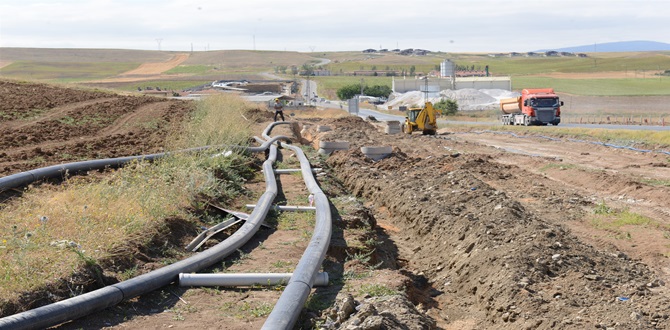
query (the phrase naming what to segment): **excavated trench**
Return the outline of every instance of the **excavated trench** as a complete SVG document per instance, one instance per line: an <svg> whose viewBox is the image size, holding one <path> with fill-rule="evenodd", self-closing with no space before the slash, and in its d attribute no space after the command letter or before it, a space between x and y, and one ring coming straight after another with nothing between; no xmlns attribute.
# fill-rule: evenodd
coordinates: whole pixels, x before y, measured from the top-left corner
<svg viewBox="0 0 670 330"><path fill-rule="evenodd" d="M560 224L544 218L525 208L520 201L478 179L483 176L505 177L504 168L489 156L476 154L411 157L396 148L391 157L373 163L356 149L346 152L336 152L326 160L336 176L353 194L366 200L388 226L397 228L391 237L398 250L397 259L404 272L416 280L407 291L414 303L420 302L439 327L452 328L540 329L551 328L668 328L669 299L656 293L654 288L662 284L646 265L621 253L603 252L583 243ZM389 138L374 130L354 130L345 127L335 137L346 140L349 132L352 140L383 145ZM427 139L420 141L422 145L436 143Z"/></svg>

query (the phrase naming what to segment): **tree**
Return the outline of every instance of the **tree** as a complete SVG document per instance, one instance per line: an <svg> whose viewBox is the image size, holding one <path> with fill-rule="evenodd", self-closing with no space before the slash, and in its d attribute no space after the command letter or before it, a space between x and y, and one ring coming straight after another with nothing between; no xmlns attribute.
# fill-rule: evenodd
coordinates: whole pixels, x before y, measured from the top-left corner
<svg viewBox="0 0 670 330"><path fill-rule="evenodd" d="M303 74L301 75L308 76L312 76L314 72L314 66L311 65L307 63L306 63L302 65Z"/></svg>
<svg viewBox="0 0 670 330"><path fill-rule="evenodd" d="M361 88L361 84L353 84L351 85L347 85L342 87L338 89L336 93L337 97L341 100L347 100L352 98L356 95L360 93Z"/></svg>
<svg viewBox="0 0 670 330"><path fill-rule="evenodd" d="M416 68L413 64L410 68L409 73L410 76L413 76L415 74Z"/></svg>
<svg viewBox="0 0 670 330"><path fill-rule="evenodd" d="M452 115L456 115L458 111L459 106L456 100L448 99L443 99L438 102L434 104L434 108L441 111L442 114L447 116Z"/></svg>
<svg viewBox="0 0 670 330"><path fill-rule="evenodd" d="M366 86L364 89L364 93L367 95L377 97L382 97L387 98L392 92L391 88L389 86L385 85L376 85L372 86Z"/></svg>
<svg viewBox="0 0 670 330"><path fill-rule="evenodd" d="M344 86L338 89L336 93L338 98L342 100L350 99L361 93L361 84L353 84ZM372 86L364 86L364 94L369 96L378 97L383 97L387 98L392 92L391 88L386 85L376 85Z"/></svg>

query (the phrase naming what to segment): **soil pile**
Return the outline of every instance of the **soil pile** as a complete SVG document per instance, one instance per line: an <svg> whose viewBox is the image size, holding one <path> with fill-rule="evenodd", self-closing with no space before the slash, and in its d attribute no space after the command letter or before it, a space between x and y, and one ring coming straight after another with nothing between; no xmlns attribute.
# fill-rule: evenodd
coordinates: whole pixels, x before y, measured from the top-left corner
<svg viewBox="0 0 670 330"><path fill-rule="evenodd" d="M526 208L515 198L477 178L476 171L502 177L506 175L504 166L493 162L490 157L475 154L456 157L446 155L421 158L409 156L396 147L394 155L377 163L367 159L358 151L336 152L326 161L334 168L337 175L353 193L374 203L375 207L387 209L393 224L400 228L399 249L405 251L406 267L429 278L440 304L440 317L449 323L470 320L480 328L608 328L667 328L670 303L666 297L656 294L655 289L664 284L646 265L621 253L603 252L583 243L560 224L545 220ZM389 138L375 131L340 129L336 134L338 139L363 135L365 142L380 145ZM425 141L414 139L408 145L400 138L393 143L407 149L414 145L432 143L436 140L423 137Z"/></svg>

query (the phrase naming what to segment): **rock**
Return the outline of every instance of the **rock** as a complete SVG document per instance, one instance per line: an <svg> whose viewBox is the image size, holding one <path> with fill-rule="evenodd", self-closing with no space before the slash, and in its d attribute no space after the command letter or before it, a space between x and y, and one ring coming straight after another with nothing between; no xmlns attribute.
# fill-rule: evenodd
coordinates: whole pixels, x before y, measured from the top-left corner
<svg viewBox="0 0 670 330"><path fill-rule="evenodd" d="M603 279L599 276L594 274L590 274L588 275L584 275L584 279L585 278L589 280L596 281L594 280L599 280Z"/></svg>
<svg viewBox="0 0 670 330"><path fill-rule="evenodd" d="M343 298L341 302L341 306L337 314L338 321L342 322L343 321L347 319L355 312L356 312L356 303L352 295L349 294Z"/></svg>

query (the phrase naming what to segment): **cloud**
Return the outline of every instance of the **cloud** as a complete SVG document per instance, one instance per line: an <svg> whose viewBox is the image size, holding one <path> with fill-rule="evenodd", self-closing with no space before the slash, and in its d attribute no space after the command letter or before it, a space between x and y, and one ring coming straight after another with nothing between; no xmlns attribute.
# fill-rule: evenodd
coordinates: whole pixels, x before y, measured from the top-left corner
<svg viewBox="0 0 670 330"><path fill-rule="evenodd" d="M81 1L75 0L46 1L27 0L0 4L0 46L25 47L133 48L156 49L160 38L162 50L187 50L194 44L194 49L252 49L256 43L257 49L307 51L311 45L322 51L349 50L383 47L419 48L455 51L521 51L605 42L642 39L669 42L664 23L670 15L670 8L664 1L628 0L541 1L515 0L477 0L359 1L343 0L336 2L293 0L200 1L176 0L150 1L106 0Z"/></svg>

